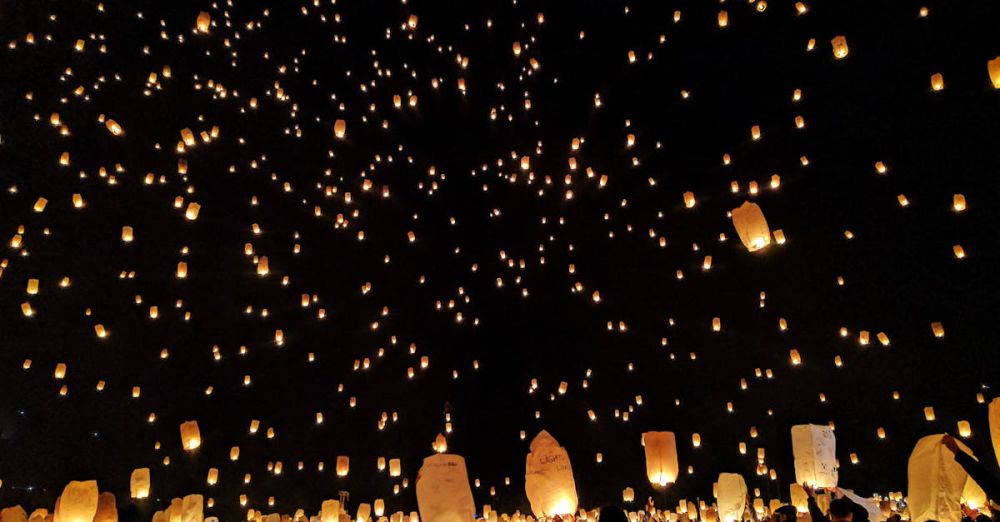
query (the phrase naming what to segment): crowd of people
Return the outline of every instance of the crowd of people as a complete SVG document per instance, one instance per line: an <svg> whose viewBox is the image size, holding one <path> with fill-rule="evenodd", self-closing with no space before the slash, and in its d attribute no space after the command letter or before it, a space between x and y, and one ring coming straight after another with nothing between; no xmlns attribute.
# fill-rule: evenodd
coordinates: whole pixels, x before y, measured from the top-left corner
<svg viewBox="0 0 1000 522"><path fill-rule="evenodd" d="M808 512L802 513L792 504L785 504L763 516L754 509L748 507L744 512L743 517L744 522L794 522L800 517L808 516L812 522L870 522L870 515L866 508L853 501L839 488L829 488L825 491L832 497L826 510L821 508L817 498L822 492L808 484L801 484L808 496ZM985 492L994 509L989 509L989 506L976 506L962 505L962 522L993 522L996 513L1000 513L1000 481L1000 474L996 468L991 469L960 449L952 435L944 435L941 444L954 455L954 459ZM657 522L660 516L651 499L647 503L645 511L629 512L617 506L605 506L599 510L599 522ZM900 522L904 519L900 513L894 512L886 518L886 522ZM571 522L572 516L554 517L553 522ZM719 516L712 512L707 514L706 520L717 521ZM748 498L747 506L751 505Z"/></svg>

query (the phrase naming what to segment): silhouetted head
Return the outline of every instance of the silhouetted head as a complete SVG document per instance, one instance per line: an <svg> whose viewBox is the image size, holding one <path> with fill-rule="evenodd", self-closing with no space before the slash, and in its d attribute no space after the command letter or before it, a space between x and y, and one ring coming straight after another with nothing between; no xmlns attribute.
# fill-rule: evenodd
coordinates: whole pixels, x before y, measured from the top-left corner
<svg viewBox="0 0 1000 522"><path fill-rule="evenodd" d="M628 522L628 518L624 511L620 508L615 506L606 506L600 509L599 518L599 522Z"/></svg>
<svg viewBox="0 0 1000 522"><path fill-rule="evenodd" d="M836 499L831 501L829 508L829 517L832 522L852 522L853 520L852 502L844 499Z"/></svg>
<svg viewBox="0 0 1000 522"><path fill-rule="evenodd" d="M774 518L775 522L794 522L797 517L797 511L795 507L791 505L783 505L774 511Z"/></svg>

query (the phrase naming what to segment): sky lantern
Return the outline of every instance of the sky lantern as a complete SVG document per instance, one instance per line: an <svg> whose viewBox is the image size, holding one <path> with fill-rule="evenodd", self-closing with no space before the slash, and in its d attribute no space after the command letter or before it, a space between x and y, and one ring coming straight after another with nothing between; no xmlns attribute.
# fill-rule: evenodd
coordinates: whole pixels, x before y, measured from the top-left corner
<svg viewBox="0 0 1000 522"><path fill-rule="evenodd" d="M334 124L334 134L336 138L340 139L344 139L346 132L346 121L342 119L337 119Z"/></svg>
<svg viewBox="0 0 1000 522"><path fill-rule="evenodd" d="M133 499L143 499L148 497L150 492L150 468L138 468L133 471L130 478L130 497Z"/></svg>
<svg viewBox="0 0 1000 522"><path fill-rule="evenodd" d="M180 426L181 441L183 449L187 451L192 451L198 448L201 444L201 439L200 432L197 421L185 421Z"/></svg>
<svg viewBox="0 0 1000 522"><path fill-rule="evenodd" d="M988 70L992 85L996 89L1000 89L1000 56L998 56L988 61Z"/></svg>
<svg viewBox="0 0 1000 522"><path fill-rule="evenodd" d="M125 134L122 126L113 119L109 119L105 122L107 130L113 135L118 136Z"/></svg>
<svg viewBox="0 0 1000 522"><path fill-rule="evenodd" d="M661 431L657 432L646 432L641 436L644 443L647 477L652 485L662 487L675 482L679 473L679 467L675 436L673 432Z"/></svg>
<svg viewBox="0 0 1000 522"><path fill-rule="evenodd" d="M765 248L771 244L771 234L767 222L759 206L746 200L741 206L731 211L733 224L741 241L748 250L752 252Z"/></svg>
<svg viewBox="0 0 1000 522"><path fill-rule="evenodd" d="M464 460L461 456L442 453L425 458L416 478L416 494L420 517L426 521L457 522L473 522L476 512L475 505Z"/></svg>
<svg viewBox="0 0 1000 522"><path fill-rule="evenodd" d="M568 453L547 431L543 430L531 441L530 451L526 458L525 491L535 517L551 517L557 515L571 514L576 511L578 503L575 483Z"/></svg>
<svg viewBox="0 0 1000 522"><path fill-rule="evenodd" d="M348 475L350 462L348 456L338 456L336 462L336 472L337 476L341 477L345 477Z"/></svg>
<svg viewBox="0 0 1000 522"><path fill-rule="evenodd" d="M196 21L196 28L198 32L203 33L208 33L210 29L211 22L211 18L210 14L202 10L197 16Z"/></svg>
<svg viewBox="0 0 1000 522"><path fill-rule="evenodd" d="M197 203L192 202L189 203L185 212L185 216L187 220L192 221L197 220L200 210L201 206Z"/></svg>
<svg viewBox="0 0 1000 522"><path fill-rule="evenodd" d="M55 518L61 522L92 522L98 510L99 496L98 486L95 480L88 481L72 481L67 484L57 502L55 512Z"/></svg>
<svg viewBox="0 0 1000 522"><path fill-rule="evenodd" d="M683 198L684 204L686 208L692 208L696 205L695 196L693 192L688 191L683 194Z"/></svg>
<svg viewBox="0 0 1000 522"><path fill-rule="evenodd" d="M1000 397L996 397L988 404L988 419L991 442L998 465L1000 465Z"/></svg>
<svg viewBox="0 0 1000 522"><path fill-rule="evenodd" d="M748 489L745 481L741 474L730 473L720 473L717 483L717 495L718 515L720 522L733 522L742 520L743 514L747 507Z"/></svg>
<svg viewBox="0 0 1000 522"><path fill-rule="evenodd" d="M796 425L791 428L792 445L797 483L813 485L818 488L829 488L836 487L838 479L836 452L836 442L833 430L830 426L818 425Z"/></svg>
<svg viewBox="0 0 1000 522"><path fill-rule="evenodd" d="M445 453L448 447L447 440L443 434L439 433L432 444L432 448L438 453Z"/></svg>
<svg viewBox="0 0 1000 522"><path fill-rule="evenodd" d="M923 436L916 444L909 459L908 470L908 493L907 498L912 522L925 522L931 520L943 522L961 522L962 516L960 501L968 476L962 466L956 462L952 454L942 443L943 434ZM960 449L971 455L971 451L961 441L956 441Z"/></svg>
<svg viewBox="0 0 1000 522"><path fill-rule="evenodd" d="M104 492L99 494L98 499L98 507L92 522L118 522L118 516L115 497L113 493L109 492Z"/></svg>
<svg viewBox="0 0 1000 522"><path fill-rule="evenodd" d="M834 56L837 60L847 57L849 51L847 41L845 36L840 35L833 38L831 41L832 48Z"/></svg>
<svg viewBox="0 0 1000 522"><path fill-rule="evenodd" d="M931 87L933 91L939 91L943 90L944 86L944 82L943 77L941 73L936 73L931 76Z"/></svg>
<svg viewBox="0 0 1000 522"><path fill-rule="evenodd" d="M324 500L321 506L319 521L322 522L339 522L341 513L341 505L339 500Z"/></svg>

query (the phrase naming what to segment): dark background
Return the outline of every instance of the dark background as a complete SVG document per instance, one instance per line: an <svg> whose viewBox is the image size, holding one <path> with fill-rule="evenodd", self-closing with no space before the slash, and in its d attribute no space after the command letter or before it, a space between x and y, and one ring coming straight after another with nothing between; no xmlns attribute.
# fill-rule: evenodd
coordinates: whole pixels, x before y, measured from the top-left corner
<svg viewBox="0 0 1000 522"><path fill-rule="evenodd" d="M244 518L238 495L265 512L317 511L322 500L350 490L352 507L382 496L389 512L415 510L414 477L449 409L454 427L448 450L465 456L477 501L506 512L529 509L523 491L524 456L535 432L547 428L570 453L582 507L620 501L621 488L632 486L641 500L650 495L639 438L643 430L675 430L684 474L657 502L710 497L718 472L739 471L767 498L786 498L793 475L789 431L791 424L836 422L842 485L866 494L906 490L906 459L917 438L972 422L970 446L992 465L986 407L998 367L995 351L1000 95L990 84L986 62L1000 53L998 2L815 1L798 17L791 1L773 0L763 14L741 0L727 3L730 27L719 30L715 2L373 1L236 3L105 1L102 14L91 1L0 2L2 44L0 98L0 235L5 242L24 224L24 252L3 246L9 264L0 281L0 504L50 508L68 480L96 479L126 508L131 470L151 467L153 499L137 503L145 519L175 496L198 492L217 499L212 513L227 521ZM789 242L752 255L742 248L725 213L746 199L728 191L732 180L761 184L756 201ZM179 129L206 130L218 124L221 138L187 151L188 176L176 174ZM394 480L374 468L378 456L401 458L410 487L393 496ZM562 197L571 138L584 137L570 202ZM203 443L195 453L181 451L177 425L198 419ZM271 275L260 279L242 248L248 242L270 259ZM189 223L172 203L178 194L203 205L199 220ZM147 76L169 64L173 73L151 97L141 95ZM778 481L754 476L756 447L764 447ZM199 10L213 15L212 35L191 34ZM100 113L120 121L127 134L115 139L97 120ZM532 156L533 184L518 170L511 151ZM851 54L834 61L829 40L845 34ZM111 187L96 172L118 163L127 169ZM394 110L392 95L418 94L419 107ZM225 100L194 86L212 79L229 89ZM322 196L326 185L353 193L353 204ZM335 477L336 456L351 456L350 477ZM424 354L431 365L410 382L404 375ZM331 127L338 117L347 120L347 140L333 140ZM588 165L611 180L603 190L582 172ZM347 229L334 229L333 216L360 211ZM399 28L412 12L420 17L412 40ZM644 398L626 423L614 417L638 396ZM71 127L67 137L47 123L54 111ZM380 413L399 413L399 421L377 431ZM967 196L966 212L951 211L953 193ZM942 72L946 89L931 93L930 75ZM23 293L28 278L42 281L37 297ZM134 243L119 242L122 225L135 227ZM204 485L209 467L221 469L219 485ZM301 293L318 294L319 304L303 310ZM181 259L190 265L187 280L172 276ZM627 321L626 333L607 332L606 322ZM69 365L65 381L51 379L58 362ZM668 238L666 249L647 236L651 227ZM19 308L27 299L39 314L26 320ZM691 189L699 201L685 210L681 194ZM31 211L39 195L50 200L44 214ZM773 369L773 380L754 378L754 368ZM372 369L353 372L354 360L367 357ZM945 338L931 336L932 321L944 323ZM871 331L872 344L858 347L859 330ZM789 365L791 347L802 352L802 366ZM82 193L87 208L73 209L71 194ZM56 165L63 150L73 155L70 168ZM362 193L362 174L375 182L375 191ZM925 422L923 407L935 406L937 421ZM110 329L108 339L95 338L96 322ZM263 423L255 437L246 432L251 418ZM782 179L778 192L766 188L774 172ZM764 129L760 142L748 138L755 123ZM954 260L953 244L962 244L968 257ZM77 38L88 40L84 54L71 50ZM265 469L277 460L285 467L277 477ZM873 171L879 159L890 167L887 177ZM144 186L146 171L167 182ZM710 272L699 269L705 254L714 256ZM882 330L893 340L886 348L874 338ZM456 65L456 53L471 59L466 71ZM526 48L519 59L510 50L515 39ZM242 448L238 463L227 459L233 445ZM561 380L570 391L550 402ZM285 331L284 346L274 344L274 329ZM291 100L274 98L276 81ZM456 310L433 308L454 298ZM85 85L89 101L71 94ZM542 66L528 75L530 56Z"/></svg>

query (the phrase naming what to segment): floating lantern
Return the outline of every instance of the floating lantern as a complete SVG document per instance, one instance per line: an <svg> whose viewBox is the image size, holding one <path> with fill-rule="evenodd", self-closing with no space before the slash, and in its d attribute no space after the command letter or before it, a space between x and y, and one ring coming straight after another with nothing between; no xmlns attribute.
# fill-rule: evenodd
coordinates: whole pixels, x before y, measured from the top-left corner
<svg viewBox="0 0 1000 522"><path fill-rule="evenodd" d="M574 478L568 454L548 432L543 430L533 440L530 446L530 451L526 459L525 484L525 492L535 516L539 518L570 514L576 511L578 502Z"/></svg>
<svg viewBox="0 0 1000 522"><path fill-rule="evenodd" d="M992 84L995 89L1000 89L1000 56L998 56L993 59L988 61L988 70L989 74Z"/></svg>
<svg viewBox="0 0 1000 522"><path fill-rule="evenodd" d="M334 129L334 134L336 138L341 139L345 138L346 132L346 121L342 119L335 120Z"/></svg>
<svg viewBox="0 0 1000 522"><path fill-rule="evenodd" d="M196 27L198 32L203 33L208 33L210 28L211 21L211 17L209 13L203 11L198 14L196 21Z"/></svg>
<svg viewBox="0 0 1000 522"><path fill-rule="evenodd" d="M138 468L132 472L130 479L130 497L133 499L139 499L148 498L150 491L150 468Z"/></svg>
<svg viewBox="0 0 1000 522"><path fill-rule="evenodd" d="M186 451L192 451L200 446L201 442L200 432L197 421L186 421L180 425L180 430L182 446Z"/></svg>
<svg viewBox="0 0 1000 522"><path fill-rule="evenodd" d="M844 58L848 55L849 51L847 42L845 36L835 36L831 41L832 48L835 58L839 60Z"/></svg>
<svg viewBox="0 0 1000 522"><path fill-rule="evenodd" d="M943 77L940 73L936 73L931 76L931 87L933 91L939 91L943 90L944 86L944 82Z"/></svg>
<svg viewBox="0 0 1000 522"><path fill-rule="evenodd" d="M746 200L740 207L731 211L732 220L737 233L745 247L751 252L765 248L771 243L771 234L764 216L759 206Z"/></svg>
<svg viewBox="0 0 1000 522"><path fill-rule="evenodd" d="M349 472L349 465L350 461L348 456L338 456L336 463L336 474L340 477L346 477Z"/></svg>
<svg viewBox="0 0 1000 522"><path fill-rule="evenodd" d="M651 484L662 487L675 482L679 472L679 466L674 432L660 431L662 432L646 432L641 436L645 450L647 477Z"/></svg>

